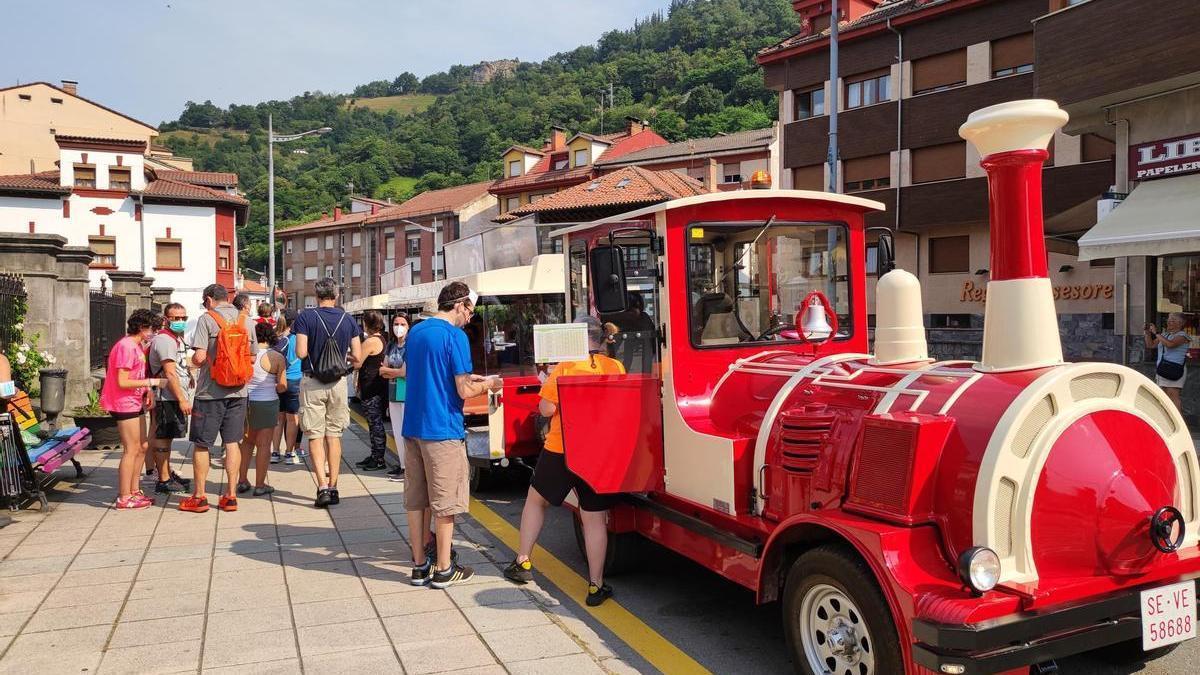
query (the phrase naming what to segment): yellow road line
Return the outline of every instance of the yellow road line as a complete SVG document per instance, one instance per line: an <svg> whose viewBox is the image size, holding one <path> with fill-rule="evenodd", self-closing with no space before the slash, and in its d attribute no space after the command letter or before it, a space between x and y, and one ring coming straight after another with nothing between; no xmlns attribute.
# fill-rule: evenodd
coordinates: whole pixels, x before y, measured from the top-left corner
<svg viewBox="0 0 1200 675"><path fill-rule="evenodd" d="M615 600L611 599L598 607L578 606L597 620L644 659L661 672L673 675L677 673L701 674L710 672ZM587 593L588 581L544 548L538 545L531 556L536 562L536 568L551 584L573 598L585 598ZM492 509L472 497L470 503L470 515L482 526L509 548L515 551L519 548L519 531ZM360 427L367 428L367 420L352 410L351 417ZM389 448L396 449L392 439L388 437Z"/></svg>

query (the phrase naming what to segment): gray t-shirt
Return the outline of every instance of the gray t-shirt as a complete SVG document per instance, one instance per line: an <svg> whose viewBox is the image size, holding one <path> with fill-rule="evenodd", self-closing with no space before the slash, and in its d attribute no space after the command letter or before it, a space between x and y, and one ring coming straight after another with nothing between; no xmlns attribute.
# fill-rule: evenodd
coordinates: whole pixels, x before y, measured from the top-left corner
<svg viewBox="0 0 1200 675"><path fill-rule="evenodd" d="M189 360L186 355L186 347L182 340L178 340L170 335L159 333L154 336L151 342L148 354L149 377L165 377L163 362L170 361L175 363L175 372L184 391L186 396L190 396L191 378L188 368ZM159 388L159 399L172 401L177 400L169 385L165 384Z"/></svg>
<svg viewBox="0 0 1200 675"><path fill-rule="evenodd" d="M231 388L219 385L212 381L210 373L212 360L216 353L216 339L220 327L206 312L199 317L193 334L192 343L193 349L206 349L206 360L198 371L195 398L199 400L214 400L247 397L247 386ZM240 312L231 304L224 303L215 307L215 311L228 323L236 320ZM257 353L257 342L255 338L254 321L248 317L245 321L251 354Z"/></svg>

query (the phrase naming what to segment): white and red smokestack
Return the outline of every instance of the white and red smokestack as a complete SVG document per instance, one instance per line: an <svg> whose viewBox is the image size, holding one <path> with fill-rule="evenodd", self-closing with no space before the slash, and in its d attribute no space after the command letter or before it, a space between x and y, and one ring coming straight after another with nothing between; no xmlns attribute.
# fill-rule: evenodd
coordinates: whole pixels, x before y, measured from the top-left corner
<svg viewBox="0 0 1200 675"><path fill-rule="evenodd" d="M976 368L985 372L1015 371L1056 365L1064 362L1048 268L1042 209L1042 166L1048 155L1047 148L1054 132L1065 124L1069 116L1052 101L1034 99L999 104L975 111L960 128L959 135L974 145L982 158L981 165L988 174L990 213L991 275L987 291L982 359Z"/></svg>

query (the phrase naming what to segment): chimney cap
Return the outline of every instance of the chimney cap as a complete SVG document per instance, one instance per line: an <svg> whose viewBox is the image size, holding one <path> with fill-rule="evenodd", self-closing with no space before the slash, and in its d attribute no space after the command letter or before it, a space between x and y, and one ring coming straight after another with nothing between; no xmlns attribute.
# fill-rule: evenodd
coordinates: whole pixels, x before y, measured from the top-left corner
<svg viewBox="0 0 1200 675"><path fill-rule="evenodd" d="M65 85L76 85L78 84L78 80L66 79L61 79L60 82Z"/></svg>
<svg viewBox="0 0 1200 675"><path fill-rule="evenodd" d="M559 131L565 133L567 129L563 126L556 124L550 126L550 129L554 131Z"/></svg>

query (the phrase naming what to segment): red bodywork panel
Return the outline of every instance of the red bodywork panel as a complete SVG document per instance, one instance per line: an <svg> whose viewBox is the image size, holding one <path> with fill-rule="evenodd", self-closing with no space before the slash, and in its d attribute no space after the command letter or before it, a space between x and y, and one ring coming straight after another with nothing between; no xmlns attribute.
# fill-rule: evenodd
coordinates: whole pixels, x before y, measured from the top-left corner
<svg viewBox="0 0 1200 675"><path fill-rule="evenodd" d="M558 387L565 456L568 467L600 494L647 492L661 488L663 472L663 444L660 380L656 377L638 374L573 376L560 378Z"/></svg>
<svg viewBox="0 0 1200 675"><path fill-rule="evenodd" d="M503 404L504 444L505 456L509 458L535 457L541 452L542 443L538 431L539 406L541 382L536 376L505 377L501 394Z"/></svg>

